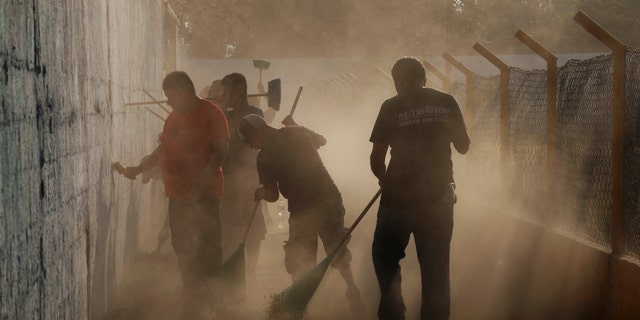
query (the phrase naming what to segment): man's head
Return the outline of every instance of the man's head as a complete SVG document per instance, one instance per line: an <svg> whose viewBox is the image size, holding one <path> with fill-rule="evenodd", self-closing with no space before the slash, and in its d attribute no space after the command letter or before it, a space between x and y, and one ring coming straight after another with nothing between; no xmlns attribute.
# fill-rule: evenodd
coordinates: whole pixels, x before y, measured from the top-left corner
<svg viewBox="0 0 640 320"><path fill-rule="evenodd" d="M220 79L217 79L212 81L212 82L208 88L208 90L206 94L206 98L207 98L218 104L222 105L223 102L222 99L223 90Z"/></svg>
<svg viewBox="0 0 640 320"><path fill-rule="evenodd" d="M184 112L191 108L193 103L197 97L193 83L189 76L184 71L175 71L168 74L164 79L162 85L164 92L168 99L168 105L177 111Z"/></svg>
<svg viewBox="0 0 640 320"><path fill-rule="evenodd" d="M397 92L402 93L412 89L424 87L426 80L426 73L423 65L416 57L403 57L396 61L391 71Z"/></svg>
<svg viewBox="0 0 640 320"><path fill-rule="evenodd" d="M222 98L223 102L227 108L234 108L248 104L247 99L247 85L246 78L242 74L238 73L232 73L225 76L221 81L221 85L223 89Z"/></svg>
<svg viewBox="0 0 640 320"><path fill-rule="evenodd" d="M248 144L253 148L257 149L261 149L263 140L264 134L268 127L269 127L261 116L255 114L251 114L242 118L239 123L238 127L238 131L240 136L244 142Z"/></svg>
<svg viewBox="0 0 640 320"><path fill-rule="evenodd" d="M206 86L200 91L199 96L203 98L207 98L208 96L208 92L210 88L210 86Z"/></svg>
<svg viewBox="0 0 640 320"><path fill-rule="evenodd" d="M217 79L212 81L212 82L208 88L207 97L211 98L220 97L222 94L223 89L221 83L223 82L219 79Z"/></svg>

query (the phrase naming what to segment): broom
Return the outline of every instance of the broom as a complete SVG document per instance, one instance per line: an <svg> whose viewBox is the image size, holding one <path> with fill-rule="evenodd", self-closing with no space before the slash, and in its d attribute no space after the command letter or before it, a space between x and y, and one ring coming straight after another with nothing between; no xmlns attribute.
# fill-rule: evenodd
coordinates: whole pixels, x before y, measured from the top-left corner
<svg viewBox="0 0 640 320"><path fill-rule="evenodd" d="M328 256L301 278L279 294L272 295L271 302L267 311L267 320L284 319L301 319L305 309L320 283L327 269L336 253L345 243L355 228L380 195L382 190L380 188L377 192L354 222L345 236L334 250Z"/></svg>
<svg viewBox="0 0 640 320"><path fill-rule="evenodd" d="M256 201L250 220L242 240L238 247L220 267L214 274L209 286L213 286L214 298L215 302L221 302L229 304L243 302L245 298L245 245L251 226L256 214L260 201Z"/></svg>

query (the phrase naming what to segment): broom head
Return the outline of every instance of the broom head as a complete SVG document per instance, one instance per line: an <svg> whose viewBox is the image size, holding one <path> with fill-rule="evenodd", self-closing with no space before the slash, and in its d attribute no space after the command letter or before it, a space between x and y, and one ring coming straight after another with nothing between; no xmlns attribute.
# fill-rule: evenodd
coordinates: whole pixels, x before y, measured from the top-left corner
<svg viewBox="0 0 640 320"><path fill-rule="evenodd" d="M272 296L272 301L268 311L268 319L298 319L303 313L305 309L320 283L334 255L330 254L322 261L301 278L299 279L279 294Z"/></svg>
<svg viewBox="0 0 640 320"><path fill-rule="evenodd" d="M209 282L210 289L214 296L213 298L217 303L228 304L243 302L245 298L245 256L244 254L245 244L242 242L236 250L220 267Z"/></svg>

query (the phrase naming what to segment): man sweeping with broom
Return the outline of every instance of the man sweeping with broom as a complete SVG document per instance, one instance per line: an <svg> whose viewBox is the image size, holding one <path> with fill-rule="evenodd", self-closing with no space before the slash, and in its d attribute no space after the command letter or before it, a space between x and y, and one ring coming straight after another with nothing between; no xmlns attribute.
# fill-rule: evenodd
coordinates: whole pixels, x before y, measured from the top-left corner
<svg viewBox="0 0 640 320"><path fill-rule="evenodd" d="M406 57L398 60L392 68L392 75L398 95L383 102L369 140L373 143L370 161L372 171L379 180L382 192L372 248L373 261L381 295L378 311L378 319L405 320L405 308L401 291L401 270L399 262L405 255L405 249L412 233L414 238L421 271L422 291L421 319L448 319L450 310L449 258L453 224L453 208L455 201L451 144L462 155L469 150L470 141L461 112L454 98L448 94L424 87L426 80L424 67L416 57ZM387 168L384 161L391 147L391 159Z"/></svg>
<svg viewBox="0 0 640 320"><path fill-rule="evenodd" d="M248 103L247 96L247 84L246 79L241 73L232 73L225 76L221 81L222 93L222 103L226 110L226 114L230 130L230 137L229 150L222 166L225 177L225 197L221 204L222 237L223 251L225 258L229 256L242 240L243 235L249 227L248 236L245 242L246 246L246 272L251 284L255 283L255 271L259 254L261 241L265 239L266 231L265 220L260 206L255 209L252 193L259 184L255 167L257 151L244 144L238 133L237 127L242 118L249 114L263 115L262 110Z"/></svg>
<svg viewBox="0 0 640 320"><path fill-rule="evenodd" d="M289 225L289 237L284 246L286 271L292 276L293 283L297 281L316 265L318 235L322 241L326 252L333 252L348 233L348 229L344 226L345 211L340 193L324 165L316 150L327 142L322 136L304 127L292 126L277 129L267 125L262 117L255 115L248 115L241 120L238 127L244 141L254 148L260 150L257 157L258 178L263 186L255 191L255 200L277 201L280 193L288 200L290 214ZM339 270L347 285L346 295L352 311L356 317L362 316L365 311L359 290L354 281L350 266L351 252L343 245L336 253L330 264Z"/></svg>

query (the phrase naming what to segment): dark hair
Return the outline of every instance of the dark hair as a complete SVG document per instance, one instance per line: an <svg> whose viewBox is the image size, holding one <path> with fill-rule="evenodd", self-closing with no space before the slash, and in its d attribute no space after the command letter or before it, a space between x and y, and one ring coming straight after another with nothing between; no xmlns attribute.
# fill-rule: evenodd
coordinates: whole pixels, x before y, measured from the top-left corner
<svg viewBox="0 0 640 320"><path fill-rule="evenodd" d="M163 90L172 89L176 89L181 90L194 95L196 94L194 85L192 81L188 75L183 71L173 71L166 76L163 81L162 86Z"/></svg>
<svg viewBox="0 0 640 320"><path fill-rule="evenodd" d="M420 60L415 57L403 57L396 61L392 68L391 72L393 77L394 81L401 81L407 83L411 83L424 80L426 76L426 73L424 67L420 61Z"/></svg>
<svg viewBox="0 0 640 320"><path fill-rule="evenodd" d="M215 80L213 80L207 92L208 97L213 97L217 95L221 89L221 80L217 79Z"/></svg>
<svg viewBox="0 0 640 320"><path fill-rule="evenodd" d="M247 96L247 83L246 79L242 74L238 73L231 73L222 78L221 85L224 87L232 88L235 91L241 96Z"/></svg>

